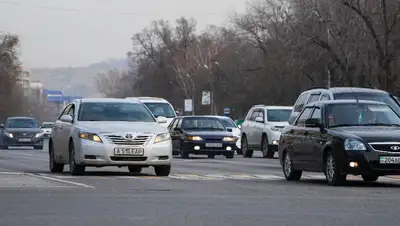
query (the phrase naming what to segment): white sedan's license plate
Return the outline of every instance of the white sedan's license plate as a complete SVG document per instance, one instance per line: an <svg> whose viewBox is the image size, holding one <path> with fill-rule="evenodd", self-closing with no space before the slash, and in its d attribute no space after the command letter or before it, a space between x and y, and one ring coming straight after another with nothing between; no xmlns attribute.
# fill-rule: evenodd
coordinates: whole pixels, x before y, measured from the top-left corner
<svg viewBox="0 0 400 226"><path fill-rule="evenodd" d="M222 147L222 143L206 143L205 146L208 147Z"/></svg>
<svg viewBox="0 0 400 226"><path fill-rule="evenodd" d="M142 148L114 148L114 154L117 155L129 155L140 156L144 154L144 149Z"/></svg>
<svg viewBox="0 0 400 226"><path fill-rule="evenodd" d="M383 164L400 164L400 157L385 156L381 156L380 159L380 163Z"/></svg>
<svg viewBox="0 0 400 226"><path fill-rule="evenodd" d="M29 138L21 138L17 140L20 142L31 142L31 139Z"/></svg>

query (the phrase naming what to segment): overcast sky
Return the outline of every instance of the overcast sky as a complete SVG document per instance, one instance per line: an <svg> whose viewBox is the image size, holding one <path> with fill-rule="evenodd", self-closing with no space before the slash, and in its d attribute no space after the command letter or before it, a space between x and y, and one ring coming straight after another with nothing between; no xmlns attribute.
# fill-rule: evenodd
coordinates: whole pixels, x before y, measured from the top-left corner
<svg viewBox="0 0 400 226"><path fill-rule="evenodd" d="M81 66L111 58L118 58L125 57L127 51L131 49L131 37L133 33L138 32L149 24L152 20L165 19L172 21L181 16L193 17L198 21L199 29L204 29L207 24L213 24L220 25L228 23L230 15L234 12L244 12L247 0L0 0L0 31L18 34L21 39L21 59L26 68L38 67Z"/></svg>

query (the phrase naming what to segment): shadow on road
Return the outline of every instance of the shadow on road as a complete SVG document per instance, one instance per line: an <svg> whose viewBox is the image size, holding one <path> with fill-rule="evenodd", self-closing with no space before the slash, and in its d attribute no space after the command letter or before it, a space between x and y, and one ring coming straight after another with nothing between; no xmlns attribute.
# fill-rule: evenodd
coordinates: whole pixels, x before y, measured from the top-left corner
<svg viewBox="0 0 400 226"><path fill-rule="evenodd" d="M369 187L373 188L377 187L382 188L387 187L400 188L400 184L396 184L390 181L389 181L367 182L354 180L348 180L345 184L341 186L337 186L338 188L343 187L354 187L369 188ZM302 185L306 186L313 185L328 186L326 180L322 179L301 179L300 181L292 182L287 182L290 183L294 183L297 185Z"/></svg>

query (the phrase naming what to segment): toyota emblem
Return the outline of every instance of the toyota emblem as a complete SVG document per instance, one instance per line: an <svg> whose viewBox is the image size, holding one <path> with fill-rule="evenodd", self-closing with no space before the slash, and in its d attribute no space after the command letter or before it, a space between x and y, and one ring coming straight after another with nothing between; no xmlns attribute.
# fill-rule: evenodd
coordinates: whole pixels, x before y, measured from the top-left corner
<svg viewBox="0 0 400 226"><path fill-rule="evenodd" d="M398 146L391 146L390 149L395 151L400 150L400 147Z"/></svg>
<svg viewBox="0 0 400 226"><path fill-rule="evenodd" d="M133 137L133 135L131 134L126 134L125 138L130 139L134 138Z"/></svg>

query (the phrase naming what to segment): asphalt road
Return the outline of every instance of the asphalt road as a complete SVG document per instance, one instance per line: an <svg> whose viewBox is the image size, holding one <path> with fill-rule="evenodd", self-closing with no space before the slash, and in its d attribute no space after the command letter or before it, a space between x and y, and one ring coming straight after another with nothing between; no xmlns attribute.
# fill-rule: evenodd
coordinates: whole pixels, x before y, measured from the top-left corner
<svg viewBox="0 0 400 226"><path fill-rule="evenodd" d="M364 183L357 177L350 178L349 184L344 187L327 187L322 174L305 174L300 182L288 182L283 179L281 169L277 159L263 159L259 157L248 159L237 156L233 159L218 157L211 159L198 157L187 160L174 159L172 174L166 178L155 177L152 168L145 169L142 174L135 175L129 174L127 168L89 168L86 176L71 177L68 173L49 174L47 150L40 151L28 148L20 149L0 150L0 225L9 226L17 225L42 226L54 225L111 226L169 225L173 226L212 225L218 226L249 225L309 225L398 225L398 219L400 195L399 191L400 179L392 178L382 178L376 183Z"/></svg>

